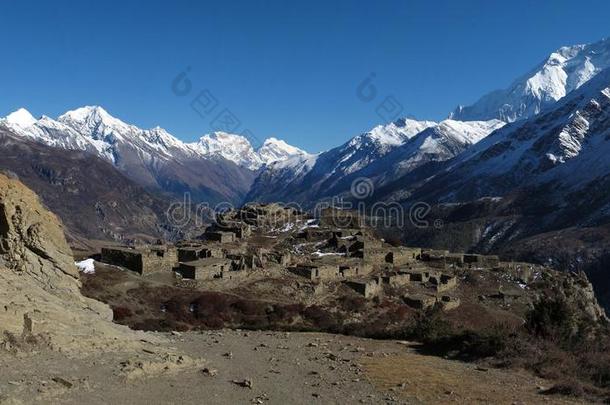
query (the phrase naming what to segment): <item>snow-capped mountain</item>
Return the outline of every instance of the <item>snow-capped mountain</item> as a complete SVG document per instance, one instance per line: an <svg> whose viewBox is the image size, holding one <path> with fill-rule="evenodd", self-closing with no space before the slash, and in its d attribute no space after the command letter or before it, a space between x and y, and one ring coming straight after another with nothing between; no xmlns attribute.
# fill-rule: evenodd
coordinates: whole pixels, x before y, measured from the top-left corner
<svg viewBox="0 0 610 405"><path fill-rule="evenodd" d="M43 116L37 121L26 109L22 108L0 120L1 124L10 129L13 133L50 146L68 149L84 150L94 152L104 153L103 147L100 143L94 142L71 128L46 116Z"/></svg>
<svg viewBox="0 0 610 405"><path fill-rule="evenodd" d="M161 128L156 128L145 130L126 123L112 116L101 107L87 106L65 113L56 120L44 116L37 120L24 110L20 110L0 120L0 125L15 135L56 148L84 151L98 156L111 163L120 171L138 184L151 189L156 189L182 197L184 192L189 192L194 200L216 203L222 201L239 202L250 186L254 176L250 170L240 167L229 161L202 155Z"/></svg>
<svg viewBox="0 0 610 405"><path fill-rule="evenodd" d="M85 106L65 113L56 120L44 116L37 120L26 110L22 108L8 115L0 121L15 133L52 146L96 152L102 157L115 163L120 159L119 145L127 144L136 149L143 159L173 159L183 157L221 157L254 171L265 164L289 158L306 152L275 138L268 138L259 149L255 150L244 136L219 132L204 136L196 143L185 143L175 137L162 128L142 129L113 117L100 106Z"/></svg>
<svg viewBox="0 0 610 405"><path fill-rule="evenodd" d="M570 219L581 224L602 217L610 218L610 199L606 190L610 183L610 165L608 159L610 155L610 68L603 71L590 81L561 100L553 107L534 117L504 126L447 163L444 168L413 189L401 179L396 180L391 189L403 193L406 186L412 199L434 202L457 202L492 196L502 196L520 190L537 190L530 195L539 200L544 198L552 201L555 206L548 214L586 206L587 213ZM392 198L386 195L381 198Z"/></svg>
<svg viewBox="0 0 610 405"><path fill-rule="evenodd" d="M358 135L342 145L325 152L315 155L306 154L294 156L284 161L270 164L263 169L246 198L248 201L260 200L269 201L275 199L281 201L295 201L304 202L308 199L315 200L320 187L325 187L322 183L331 178L336 181L349 174L360 170L398 147L418 133L427 128L437 124L430 121L419 121L411 119L401 119L386 125L380 125L365 133Z"/></svg>
<svg viewBox="0 0 610 405"><path fill-rule="evenodd" d="M601 71L610 67L610 37L592 44L569 46L563 47L554 52L544 61L532 70L515 81L507 89L494 91L484 96L471 106L460 106L451 114L451 118L458 120L487 120L496 118L507 122L511 122L533 116L562 98L572 91L577 89Z"/></svg>
<svg viewBox="0 0 610 405"><path fill-rule="evenodd" d="M216 132L212 134L207 134L200 138L198 142L190 144L191 148L195 150L203 156L217 156L226 159L251 170L257 170L262 164L260 158L256 153L250 142L244 136L222 132Z"/></svg>
<svg viewBox="0 0 610 405"><path fill-rule="evenodd" d="M96 145L99 151L111 160L120 159L119 145L128 144L136 149L143 159L152 159L156 158L169 159L176 157L176 154L190 155L194 154L185 144L160 127L149 129L141 129L133 125L128 124L112 116L101 107L97 106L85 106L65 113L59 117L57 121L69 127L89 140L92 144Z"/></svg>
<svg viewBox="0 0 610 405"><path fill-rule="evenodd" d="M21 108L5 117L6 122L11 125L17 128L27 128L35 124L37 120L24 108Z"/></svg>
<svg viewBox="0 0 610 405"><path fill-rule="evenodd" d="M255 150L249 140L245 136L221 132L205 135L196 143L187 144L191 149L199 153L203 156L219 156L251 170L257 170L263 166L273 162L285 160L294 156L307 154L303 150L299 149L273 137L265 140L262 146Z"/></svg>
<svg viewBox="0 0 610 405"><path fill-rule="evenodd" d="M496 129L505 124L497 119L487 122L461 122L448 119L440 123L402 119L385 126L379 126L366 133L356 136L341 146L320 154L288 160L267 166L255 182L246 199L269 201L273 200L292 201L307 204L332 196L341 196L350 191L351 182L358 177L366 177L377 185L395 178L426 163L433 161L442 161L452 158Z"/></svg>
<svg viewBox="0 0 610 405"><path fill-rule="evenodd" d="M479 252L492 252L519 260L535 260L574 271L582 270L594 274L600 293L610 298L606 258L610 252L610 132L610 68L601 72L581 87L538 115L504 126L454 158L440 164L432 172L421 167L376 190L375 200L399 202L408 211L413 204L425 202L432 207L426 220L442 223L442 231L419 230L412 227L402 231L405 243L455 250L469 250Z"/></svg>
<svg viewBox="0 0 610 405"><path fill-rule="evenodd" d="M100 106L85 106L65 113L55 120L46 116L36 119L25 109L20 109L0 120L0 124L18 136L53 147L85 151L96 155L110 162L122 172L143 186L156 188L176 194L189 191L195 199L211 202L226 201L238 203L251 185L255 170L273 161L306 153L275 138L269 139L255 152L248 140L238 135L219 133L204 137L197 143L184 143L162 128L142 129L113 117Z"/></svg>
<svg viewBox="0 0 610 405"><path fill-rule="evenodd" d="M361 176L365 176L372 179L378 179L378 185L384 184L410 172L415 169L430 162L440 162L448 160L458 155L483 139L496 130L504 126L504 122L499 120L481 121L469 121L465 122L448 119L441 122L422 131L401 146L357 174Z"/></svg>
<svg viewBox="0 0 610 405"><path fill-rule="evenodd" d="M303 156L308 156L307 152L302 150L274 137L272 137L265 140L262 146L256 151L263 164L270 164L274 162L281 162L294 157Z"/></svg>

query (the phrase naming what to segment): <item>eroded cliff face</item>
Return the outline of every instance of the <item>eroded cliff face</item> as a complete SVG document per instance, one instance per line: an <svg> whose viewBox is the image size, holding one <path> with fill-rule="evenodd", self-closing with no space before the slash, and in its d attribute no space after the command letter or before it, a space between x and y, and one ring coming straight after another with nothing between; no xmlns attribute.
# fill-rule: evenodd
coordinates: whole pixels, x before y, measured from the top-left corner
<svg viewBox="0 0 610 405"><path fill-rule="evenodd" d="M78 276L78 271L74 263L71 250L66 241L61 224L57 217L43 207L35 194L15 179L0 175L0 259L6 267L31 279L45 290L64 290L67 294L77 292L79 287Z"/></svg>
<svg viewBox="0 0 610 405"><path fill-rule="evenodd" d="M106 305L81 295L77 269L70 249L66 241L61 223L56 216L44 208L35 194L16 179L0 174L0 303L0 334L5 349L13 350L31 343L44 344L54 350L69 352L82 352L97 348L116 350L133 348L138 345L137 333L126 328L112 323L112 310Z"/></svg>

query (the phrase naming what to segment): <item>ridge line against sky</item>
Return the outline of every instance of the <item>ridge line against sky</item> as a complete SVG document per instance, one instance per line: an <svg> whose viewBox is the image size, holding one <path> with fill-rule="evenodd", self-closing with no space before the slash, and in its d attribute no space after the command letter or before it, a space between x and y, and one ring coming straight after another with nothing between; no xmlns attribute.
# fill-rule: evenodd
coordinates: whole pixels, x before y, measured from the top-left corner
<svg viewBox="0 0 610 405"><path fill-rule="evenodd" d="M374 71L379 100L392 95L403 106L404 116L441 121L459 104L468 105L489 91L507 87L512 81L534 67L561 46L595 42L608 36L606 19L610 12L610 3L599 0L582 0L576 8L572 2L562 0L534 6L524 0L503 4L475 0L459 2L389 1L378 4L355 4L349 1L292 3L278 1L190 2L135 1L82 4L63 0L51 3L40 1L4 2L0 8L4 17L0 35L5 61L0 65L1 117L23 106L35 116L46 115L55 118L66 111L85 105L100 105L117 118L143 128L161 127L188 143L211 131L212 116L202 118L189 107L190 97L178 97L172 90L172 80L188 67L194 93L208 89L219 105L214 114L227 108L242 122L236 133L248 128L258 139L274 137L311 152L326 150L383 122L375 111L376 102L366 103L356 96L356 87Z"/></svg>

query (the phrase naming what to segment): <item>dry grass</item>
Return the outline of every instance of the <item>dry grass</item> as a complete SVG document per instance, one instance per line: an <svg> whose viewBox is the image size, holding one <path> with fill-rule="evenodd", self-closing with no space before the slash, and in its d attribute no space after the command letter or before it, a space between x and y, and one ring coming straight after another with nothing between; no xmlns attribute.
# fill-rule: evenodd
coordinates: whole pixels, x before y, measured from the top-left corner
<svg viewBox="0 0 610 405"><path fill-rule="evenodd" d="M422 358L420 354L406 353L401 355L382 358L364 358L363 365L369 379L378 387L384 390L393 390L397 395L411 403L438 404L454 403L485 404L493 403L498 404L530 403L532 404L544 402L562 404L587 403L576 399L555 396L551 397L542 397L542 391L537 387L551 387L554 383L540 378L533 378L530 373L518 370L482 369L466 363L431 356Z"/></svg>

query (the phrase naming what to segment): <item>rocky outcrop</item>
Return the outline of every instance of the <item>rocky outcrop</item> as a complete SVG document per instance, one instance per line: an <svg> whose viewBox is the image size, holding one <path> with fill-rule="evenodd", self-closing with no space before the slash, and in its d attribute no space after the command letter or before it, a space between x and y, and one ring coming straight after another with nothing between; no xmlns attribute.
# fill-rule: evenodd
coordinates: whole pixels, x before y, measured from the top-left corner
<svg viewBox="0 0 610 405"><path fill-rule="evenodd" d="M594 292L593 287L583 271L578 273L569 273L558 289L562 297L574 310L580 317L589 322L597 323L598 322L609 322L604 310L599 304Z"/></svg>
<svg viewBox="0 0 610 405"><path fill-rule="evenodd" d="M107 305L80 295L80 283L72 255L65 238L61 224L57 217L44 208L36 195L17 180L0 174L0 301L4 305L0 309L0 337L5 349L14 350L33 344L43 344L55 350L71 353L89 351L93 348L108 350L132 349L142 345L139 334L126 328L112 323L112 312Z"/></svg>
<svg viewBox="0 0 610 405"><path fill-rule="evenodd" d="M57 217L42 207L36 195L16 180L0 175L0 260L10 269L25 275L33 280L44 289L49 290L61 289L72 293L78 289L78 271L74 263L71 250L66 241L61 224Z"/></svg>

